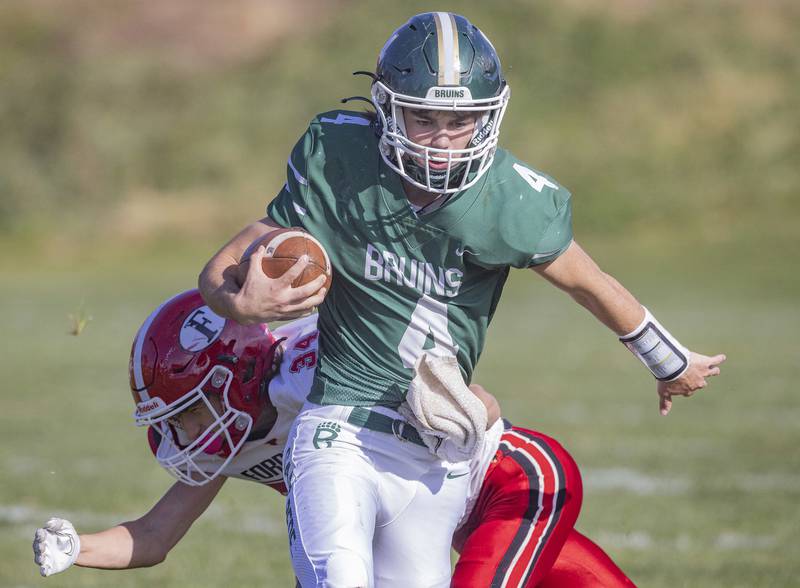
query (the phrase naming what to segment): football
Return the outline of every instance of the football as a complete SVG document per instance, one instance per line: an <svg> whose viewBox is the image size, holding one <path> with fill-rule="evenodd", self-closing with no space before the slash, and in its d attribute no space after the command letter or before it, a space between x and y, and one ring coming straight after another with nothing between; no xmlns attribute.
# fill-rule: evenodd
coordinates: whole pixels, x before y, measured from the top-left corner
<svg viewBox="0 0 800 588"><path fill-rule="evenodd" d="M302 255L308 255L309 263L300 275L292 283L292 287L297 287L312 281L322 274L327 277L324 287L329 290L332 278L332 267L327 253L319 242L303 229L295 228L288 228L275 230L250 245L243 255L242 261L239 265L238 279L239 285L243 283L249 269L251 254L262 244L265 248L265 255L262 261L262 270L269 278L278 278L294 265Z"/></svg>

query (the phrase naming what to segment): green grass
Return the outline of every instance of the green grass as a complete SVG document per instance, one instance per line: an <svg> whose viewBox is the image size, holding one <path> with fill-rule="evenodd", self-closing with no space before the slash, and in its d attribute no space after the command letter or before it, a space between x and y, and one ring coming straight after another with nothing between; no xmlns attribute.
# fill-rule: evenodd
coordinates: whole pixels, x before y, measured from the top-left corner
<svg viewBox="0 0 800 588"><path fill-rule="evenodd" d="M615 273L632 287L682 341L698 351L728 353L721 378L691 400L677 399L669 418L658 416L654 383L621 347L583 311L546 286L518 275L494 325L494 338L481 362L478 378L499 395L507 418L552 434L570 449L584 472L586 497L578 527L601 543L640 586L789 586L796 575L800 518L793 506L800 492L797 420L800 408L792 383L798 374L800 311L797 306L797 287L756 298L720 287L725 271L750 271L729 262L708 277L696 272L684 276L674 262L658 260L660 277L646 277L651 271L619 259ZM769 292L769 281L760 286Z"/></svg>
<svg viewBox="0 0 800 588"><path fill-rule="evenodd" d="M797 307L798 279L760 268L761 295L753 295L753 285L737 290L726 285L752 270L711 246L694 255L662 256L646 249L626 251L626 239L588 242L603 265L636 291L670 329L695 350L728 353L723 376L691 400L678 399L669 418L659 417L653 381L623 347L584 311L531 273L515 272L492 328L476 379L498 395L505 415L516 423L555 435L573 454L584 472L585 500L578 528L599 542L640 586L789 586L800 571L797 546L800 518L795 505L800 497L799 402L792 385L798 374L800 311ZM145 512L172 482L151 458L142 431L133 427L126 373L130 342L140 322L161 299L192 284L200 263L213 251L213 243L188 252L175 248L119 253L107 250L82 266L61 268L7 267L0 302L5 311L8 343L0 359L3 377L0 464L4 475L0 493L0 586L31 586L39 582L29 548L32 530L51 514L66 513L81 531L94 531ZM114 574L77 568L48 580L51 586L141 586L292 585L283 529L282 498L255 485L233 480L161 567ZM81 305L94 317L79 337L71 336L68 316Z"/></svg>
<svg viewBox="0 0 800 588"><path fill-rule="evenodd" d="M636 294L685 344L698 351L728 353L723 376L691 400L679 399L668 419L659 416L653 382L641 366L582 309L535 277L516 271L495 320L475 378L497 394L508 419L556 436L573 453L584 473L586 495L579 528L600 543L640 586L762 587L795 585L800 574L800 452L800 405L794 385L800 374L799 161L800 83L796 38L800 17L796 3L779 1L543 2L467 0L458 7L494 39L514 93L503 127L503 144L528 163L553 175L573 191L576 233L598 261ZM276 42L234 61L185 70L143 36L140 44L110 42L88 51L83 41L137 3L121 0L103 9L82 3L7 1L0 8L0 273L0 304L6 325L0 363L0 586L39 586L29 547L32 531L51 514L67 513L82 532L96 530L144 512L172 482L153 462L141 431L133 427L126 373L130 340L147 313L165 297L193 285L200 266L236 228L257 217L283 181L286 154L312 115L337 106L336 98L366 92L366 84L349 73L372 66L376 50L395 26L430 2L379 3L360 0L319 3L317 18ZM253 485L233 481L161 567L114 574L76 569L47 580L48 586L291 586L280 497ZM79 336L70 335L70 314L92 316Z"/></svg>

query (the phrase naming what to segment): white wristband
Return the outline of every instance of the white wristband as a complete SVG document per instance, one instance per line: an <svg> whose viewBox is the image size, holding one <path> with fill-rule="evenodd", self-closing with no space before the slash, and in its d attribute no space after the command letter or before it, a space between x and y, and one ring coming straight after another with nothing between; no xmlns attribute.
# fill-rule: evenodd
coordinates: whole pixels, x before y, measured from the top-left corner
<svg viewBox="0 0 800 588"><path fill-rule="evenodd" d="M689 351L676 340L655 318L645 307L645 316L640 325L630 333L620 337L620 341L649 369L658 380L665 381L671 381L680 377L687 370L689 363Z"/></svg>

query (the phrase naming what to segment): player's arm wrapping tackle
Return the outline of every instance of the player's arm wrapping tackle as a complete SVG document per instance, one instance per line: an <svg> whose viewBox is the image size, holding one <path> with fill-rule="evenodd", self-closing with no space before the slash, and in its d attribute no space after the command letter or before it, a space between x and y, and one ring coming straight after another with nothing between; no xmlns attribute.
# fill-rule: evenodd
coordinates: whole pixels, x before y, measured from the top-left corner
<svg viewBox="0 0 800 588"><path fill-rule="evenodd" d="M64 571L74 564L79 566L106 569L123 569L152 566L162 562L195 521L208 507L227 478L219 477L202 486L189 486L176 482L150 511L135 521L127 522L94 534L79 535L70 521L60 518L50 518L43 527L36 530L33 543L34 561L39 567L42 576L49 576Z"/></svg>

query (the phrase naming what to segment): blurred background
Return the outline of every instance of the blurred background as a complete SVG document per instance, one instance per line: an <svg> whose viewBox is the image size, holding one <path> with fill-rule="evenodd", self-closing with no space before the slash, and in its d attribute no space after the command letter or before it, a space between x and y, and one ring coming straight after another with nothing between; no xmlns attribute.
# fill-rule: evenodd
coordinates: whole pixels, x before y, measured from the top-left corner
<svg viewBox="0 0 800 588"><path fill-rule="evenodd" d="M554 176L574 193L575 235L600 264L636 294L684 344L699 352L729 354L721 376L691 400L679 399L668 418L658 416L655 386L647 371L589 314L529 272L513 272L475 378L498 396L507 419L555 436L573 453L584 473L585 501L578 528L601 544L640 586L793 586L800 575L800 431L800 403L795 388L800 362L800 197L800 4L791 0L587 0L424 3L353 0L172 0L168 2L65 0L5 0L0 5L0 295L6 338L0 358L0 586L102 586L291 586L281 497L254 484L232 481L163 565L151 569L115 573L78 569L41 581L29 550L33 530L53 514L69 517L81 532L95 531L145 513L172 482L151 457L143 431L134 428L126 371L131 339L149 311L171 294L194 286L201 266L239 227L263 215L265 207L283 183L287 153L314 114L338 107L338 98L369 93L365 78L352 78L352 70L373 68L379 48L394 29L415 13L439 8L464 13L494 41L513 91L500 142L527 163Z"/></svg>

